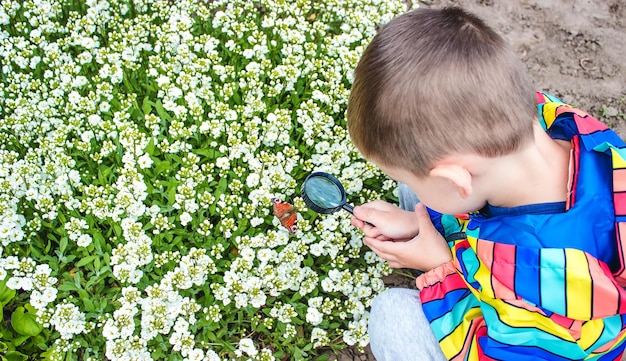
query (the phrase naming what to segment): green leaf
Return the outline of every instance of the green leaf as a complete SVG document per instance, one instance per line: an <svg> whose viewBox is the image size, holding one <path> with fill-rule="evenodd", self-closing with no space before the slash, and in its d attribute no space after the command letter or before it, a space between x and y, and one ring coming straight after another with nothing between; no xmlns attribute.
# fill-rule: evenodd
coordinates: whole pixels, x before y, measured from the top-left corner
<svg viewBox="0 0 626 361"><path fill-rule="evenodd" d="M6 284L6 280L2 280L1 282L0 280L0 305L3 307L12 300L15 296L16 295L16 291L7 287Z"/></svg>
<svg viewBox="0 0 626 361"><path fill-rule="evenodd" d="M59 246L59 250L61 254L64 254L66 247L67 249L68 243L68 237L65 236L61 238Z"/></svg>
<svg viewBox="0 0 626 361"><path fill-rule="evenodd" d="M308 267L313 267L314 263L314 259L309 255L303 260L303 264Z"/></svg>
<svg viewBox="0 0 626 361"><path fill-rule="evenodd" d="M176 187L176 183L175 181L172 181L168 182L168 191L167 193L168 205L172 205L175 203Z"/></svg>
<svg viewBox="0 0 626 361"><path fill-rule="evenodd" d="M95 312L96 310L95 306L91 298L82 298L82 300L86 310L89 312Z"/></svg>
<svg viewBox="0 0 626 361"><path fill-rule="evenodd" d="M78 267L82 267L94 261L94 259L98 258L98 256L96 255L91 255L81 259L81 260L77 262L75 266Z"/></svg>
<svg viewBox="0 0 626 361"><path fill-rule="evenodd" d="M15 347L11 347L14 349L22 344L32 336L24 335L20 335L18 336L12 336L12 345Z"/></svg>
<svg viewBox="0 0 626 361"><path fill-rule="evenodd" d="M89 289L94 286L99 284L101 282L106 278L110 276L111 272L110 271L110 267L106 266L101 269L98 269L98 271L95 275L91 272L85 285L85 289Z"/></svg>
<svg viewBox="0 0 626 361"><path fill-rule="evenodd" d="M235 90L232 97L235 103L236 104L240 105L242 104L241 95L239 93L239 89Z"/></svg>
<svg viewBox="0 0 626 361"><path fill-rule="evenodd" d="M80 289L72 282L65 282L59 286L58 289L62 291L77 291Z"/></svg>
<svg viewBox="0 0 626 361"><path fill-rule="evenodd" d="M291 301L294 302L295 302L301 299L302 297L302 295L298 292L297 292L291 297Z"/></svg>
<svg viewBox="0 0 626 361"><path fill-rule="evenodd" d="M163 107L163 106L160 100L157 100L154 104L156 110L160 118L166 120L171 120L171 117Z"/></svg>
<svg viewBox="0 0 626 361"><path fill-rule="evenodd" d="M28 358L28 356L21 353L22 352L14 351L8 351L4 356L4 358L8 361L26 361Z"/></svg>
<svg viewBox="0 0 626 361"><path fill-rule="evenodd" d="M143 99L142 106L142 110L145 115L149 114L151 110L154 103L151 102L148 97L146 97Z"/></svg>
<svg viewBox="0 0 626 361"><path fill-rule="evenodd" d="M11 324L14 330L18 333L22 335L30 336L34 336L38 334L43 330L43 326L37 322L36 311L33 307L27 304L25 307L19 307L12 313L12 317Z"/></svg>
<svg viewBox="0 0 626 361"><path fill-rule="evenodd" d="M154 142L154 138L152 137L150 137L150 139L146 147L146 153L148 153L150 155L154 155L155 146Z"/></svg>
<svg viewBox="0 0 626 361"><path fill-rule="evenodd" d="M92 235L94 242L95 247L98 253L101 254L103 253L103 246L106 242L104 237L101 232L97 231L95 231Z"/></svg>
<svg viewBox="0 0 626 361"><path fill-rule="evenodd" d="M302 93L292 91L290 94L290 99L295 108L298 108L300 105L301 101L299 95ZM299 86L299 83L298 84Z"/></svg>
<svg viewBox="0 0 626 361"><path fill-rule="evenodd" d="M208 148L206 149L195 149L194 152L195 153L211 159L214 159L224 154L218 151L213 148Z"/></svg>
<svg viewBox="0 0 626 361"><path fill-rule="evenodd" d="M158 175L159 174L164 171L168 171L172 169L172 168L171 164L167 161L166 160L164 161L158 162L154 172Z"/></svg>
<svg viewBox="0 0 626 361"><path fill-rule="evenodd" d="M51 361L56 359L56 354L57 350L53 347L52 347L47 350L41 353L40 356L42 360L46 360Z"/></svg>
<svg viewBox="0 0 626 361"><path fill-rule="evenodd" d="M323 354L315 358L315 361L327 361L330 357L331 356L327 353Z"/></svg>

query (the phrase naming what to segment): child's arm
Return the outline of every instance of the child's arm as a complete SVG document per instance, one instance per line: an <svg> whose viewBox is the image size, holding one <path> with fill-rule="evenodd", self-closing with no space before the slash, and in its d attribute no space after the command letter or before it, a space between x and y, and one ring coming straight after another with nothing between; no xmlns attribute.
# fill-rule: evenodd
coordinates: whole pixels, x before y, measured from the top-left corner
<svg viewBox="0 0 626 361"><path fill-rule="evenodd" d="M387 212L374 208L359 207L355 208L355 216L360 219L353 220L353 224L365 232L364 243L369 247L379 256L387 261L392 268L409 268L428 271L451 260L452 256L447 243L443 237L433 225L426 209L422 204L416 205L415 212L403 211L396 207L385 203ZM364 220L377 226L372 226L362 223Z"/></svg>
<svg viewBox="0 0 626 361"><path fill-rule="evenodd" d="M376 200L354 208L354 216L352 219L352 224L363 231L366 236L382 240L393 241L406 241L411 239L417 235L418 229L413 212L404 210L390 203L380 200Z"/></svg>

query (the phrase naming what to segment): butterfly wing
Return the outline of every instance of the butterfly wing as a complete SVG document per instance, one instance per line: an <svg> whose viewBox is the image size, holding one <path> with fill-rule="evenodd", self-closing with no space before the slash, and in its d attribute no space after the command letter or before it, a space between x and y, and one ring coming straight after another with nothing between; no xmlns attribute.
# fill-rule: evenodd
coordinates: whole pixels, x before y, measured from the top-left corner
<svg viewBox="0 0 626 361"><path fill-rule="evenodd" d="M288 230L290 234L294 234L296 232L297 228L297 214L295 212L291 213L280 219L281 224Z"/></svg>
<svg viewBox="0 0 626 361"><path fill-rule="evenodd" d="M278 218L282 226L286 228L291 234L295 233L297 226L297 213L293 205L276 198L273 198L272 201L273 207L273 211L274 215Z"/></svg>
<svg viewBox="0 0 626 361"><path fill-rule="evenodd" d="M287 213L293 210L293 206L292 206L288 203L276 198L272 198L273 210L274 215L280 219L281 218Z"/></svg>

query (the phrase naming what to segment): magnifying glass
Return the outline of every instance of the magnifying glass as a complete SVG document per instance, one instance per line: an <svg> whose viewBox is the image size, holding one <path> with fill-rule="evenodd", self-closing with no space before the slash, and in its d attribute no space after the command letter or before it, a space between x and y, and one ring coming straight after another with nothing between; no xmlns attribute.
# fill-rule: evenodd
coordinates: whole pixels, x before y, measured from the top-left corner
<svg viewBox="0 0 626 361"><path fill-rule="evenodd" d="M332 175L324 172L315 172L308 175L301 187L301 195L306 205L311 209L320 214L331 214L343 209L353 214L354 206L347 203L345 189L339 180Z"/></svg>

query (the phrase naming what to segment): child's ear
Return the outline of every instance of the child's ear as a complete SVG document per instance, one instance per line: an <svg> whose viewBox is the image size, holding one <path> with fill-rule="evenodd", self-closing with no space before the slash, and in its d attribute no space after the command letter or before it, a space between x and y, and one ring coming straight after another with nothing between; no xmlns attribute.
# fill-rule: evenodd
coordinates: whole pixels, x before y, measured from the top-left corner
<svg viewBox="0 0 626 361"><path fill-rule="evenodd" d="M473 190L472 185L472 174L464 167L457 164L438 164L430 172L430 176L443 178L449 181L456 189L462 199L465 199L471 195Z"/></svg>

